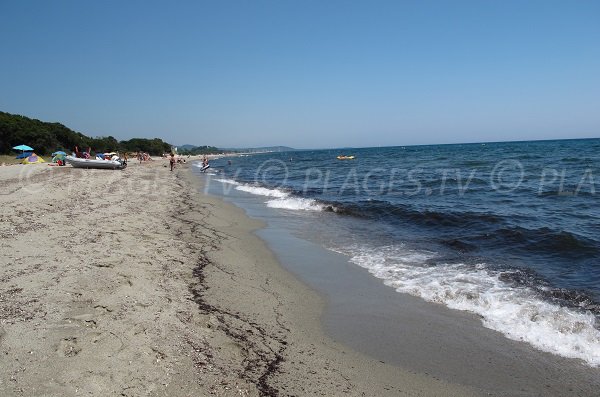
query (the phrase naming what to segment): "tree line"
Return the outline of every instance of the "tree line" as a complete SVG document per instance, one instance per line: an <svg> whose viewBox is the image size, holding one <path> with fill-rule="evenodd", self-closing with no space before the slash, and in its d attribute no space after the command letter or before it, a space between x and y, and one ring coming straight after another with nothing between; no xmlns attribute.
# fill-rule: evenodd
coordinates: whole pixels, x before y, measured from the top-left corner
<svg viewBox="0 0 600 397"><path fill-rule="evenodd" d="M137 138L119 141L112 136L102 137L89 137L79 132L74 131L59 123L46 122L0 111L0 154L14 154L12 147L23 144L33 147L38 155L47 155L59 150L71 153L77 145L81 151L91 148L92 152L145 152L151 155L161 155L171 150L171 145L158 138L151 139Z"/></svg>
<svg viewBox="0 0 600 397"><path fill-rule="evenodd" d="M185 155L196 155L211 154L215 154L223 152L224 151L213 146L193 146L195 147L187 148L182 148L178 149L178 154Z"/></svg>

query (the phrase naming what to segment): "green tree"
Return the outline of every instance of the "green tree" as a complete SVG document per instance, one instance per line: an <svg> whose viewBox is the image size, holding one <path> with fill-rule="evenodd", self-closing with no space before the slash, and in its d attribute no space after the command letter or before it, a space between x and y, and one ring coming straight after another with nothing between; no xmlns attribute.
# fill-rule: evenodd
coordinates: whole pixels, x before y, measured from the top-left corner
<svg viewBox="0 0 600 397"><path fill-rule="evenodd" d="M156 155L160 155L171 150L171 145L158 138L151 139L135 138L120 142L112 136L93 138L72 130L60 123L50 123L4 112L0 112L0 154L16 154L12 147L22 144L32 146L39 155L47 155L57 150L63 150L70 153L77 146L81 150L86 150L90 147L93 152L110 152L115 151L119 152L126 151L132 152L141 151Z"/></svg>

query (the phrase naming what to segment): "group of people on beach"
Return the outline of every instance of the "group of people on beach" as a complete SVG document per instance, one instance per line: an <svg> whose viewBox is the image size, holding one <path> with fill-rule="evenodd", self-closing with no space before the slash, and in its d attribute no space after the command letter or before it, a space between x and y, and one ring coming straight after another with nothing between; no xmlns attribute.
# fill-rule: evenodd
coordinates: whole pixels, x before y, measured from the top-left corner
<svg viewBox="0 0 600 397"><path fill-rule="evenodd" d="M181 164L186 163L186 160L180 156L175 157L175 153L171 152L173 153L170 153L169 164L170 162L170 169L172 172L175 167L176 163L180 163ZM188 158L190 157L189 155Z"/></svg>
<svg viewBox="0 0 600 397"><path fill-rule="evenodd" d="M141 151L140 150L137 154L137 158L140 164L144 161L148 161L152 160L152 159L149 153L145 153Z"/></svg>

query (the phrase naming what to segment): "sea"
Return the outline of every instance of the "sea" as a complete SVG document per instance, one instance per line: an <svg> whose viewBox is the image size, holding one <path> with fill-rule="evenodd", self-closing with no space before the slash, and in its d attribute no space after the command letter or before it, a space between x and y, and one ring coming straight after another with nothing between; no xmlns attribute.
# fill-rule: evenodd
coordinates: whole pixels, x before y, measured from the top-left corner
<svg viewBox="0 0 600 397"><path fill-rule="evenodd" d="M202 175L207 193L224 197L235 203L249 200L285 221L294 235L342 255L353 265L365 269L385 287L457 310L471 312L478 316L484 326L500 332L511 339L527 342L537 349L566 357L579 359L594 368L600 365L600 139L567 140L329 149L248 154L212 160L210 169ZM337 156L354 156L340 160Z"/></svg>

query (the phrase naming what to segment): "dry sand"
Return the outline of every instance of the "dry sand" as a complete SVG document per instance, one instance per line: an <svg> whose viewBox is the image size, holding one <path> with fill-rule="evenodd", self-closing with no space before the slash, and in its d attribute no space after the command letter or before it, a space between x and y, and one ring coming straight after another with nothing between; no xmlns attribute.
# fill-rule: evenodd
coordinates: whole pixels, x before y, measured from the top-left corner
<svg viewBox="0 0 600 397"><path fill-rule="evenodd" d="M247 218L240 209L198 192L197 182L185 164L170 173L164 160L139 165L133 160L125 171L75 169L42 165L0 167L0 396L73 396L77 395L168 396L314 396L466 396L478 394L473 390L379 362L337 344L322 333L320 319L324 305L320 297L282 268L260 239L251 232L261 225Z"/></svg>

